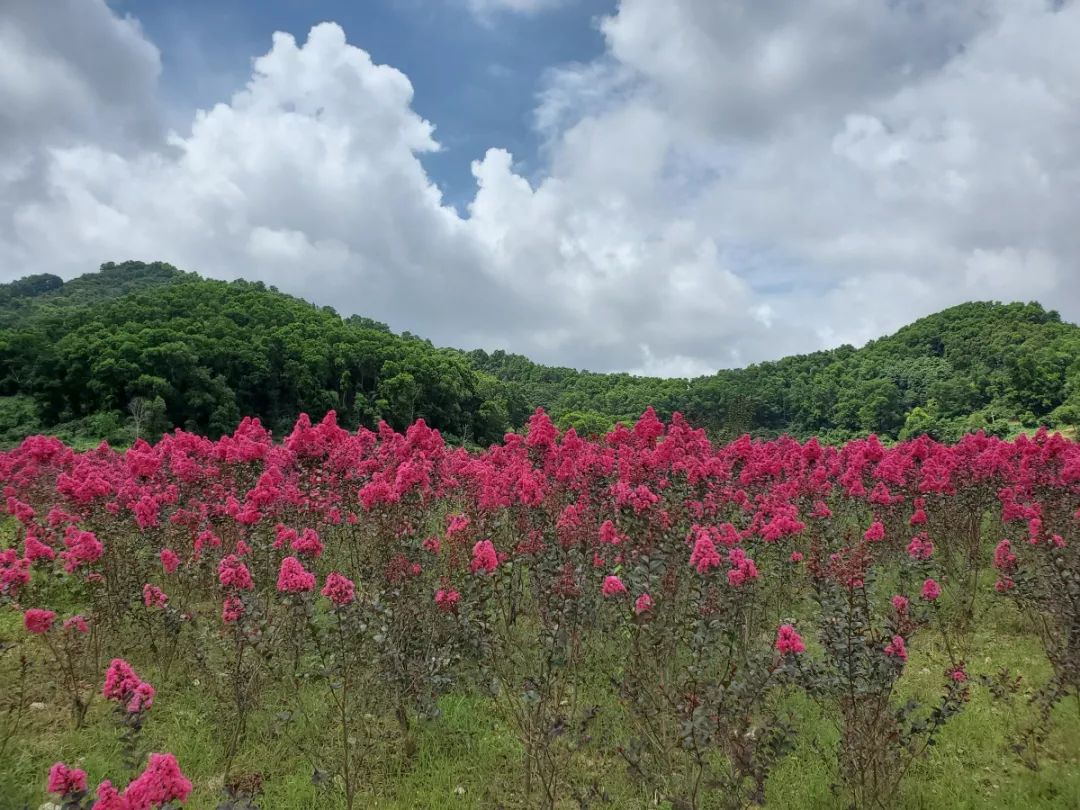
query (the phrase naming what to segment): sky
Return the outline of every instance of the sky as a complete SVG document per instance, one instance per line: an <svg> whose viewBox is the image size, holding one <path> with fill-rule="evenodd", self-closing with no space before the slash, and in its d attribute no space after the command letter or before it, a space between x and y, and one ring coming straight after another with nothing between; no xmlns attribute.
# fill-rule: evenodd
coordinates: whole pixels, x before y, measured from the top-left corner
<svg viewBox="0 0 1080 810"><path fill-rule="evenodd" d="M345 314L360 313L448 346L520 352L542 363L683 377L877 337L921 316L967 300L1034 300L1080 320L1080 48L1080 0L365 0L360 2L301 0L6 0L0 4L0 281L47 271L70 279L107 261L162 260L209 277L257 279Z"/></svg>

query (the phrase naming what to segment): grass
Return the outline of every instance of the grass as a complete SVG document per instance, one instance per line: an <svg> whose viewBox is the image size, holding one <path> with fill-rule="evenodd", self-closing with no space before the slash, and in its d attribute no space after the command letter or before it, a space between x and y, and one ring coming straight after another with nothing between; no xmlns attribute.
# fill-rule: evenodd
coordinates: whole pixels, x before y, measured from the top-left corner
<svg viewBox="0 0 1080 810"><path fill-rule="evenodd" d="M939 744L912 768L896 802L901 809L994 808L1025 810L1080 807L1080 705L1070 700L1059 706L1037 771L1024 767L1009 746L1029 711L1024 694L1008 704L993 700L987 689L973 683L971 703L944 728ZM424 808L525 808L520 786L520 747L487 698L465 693L446 696L440 702L441 718L418 723L416 759L406 764L379 735L378 722L371 721L374 742L365 765L366 787L356 806L397 810ZM122 781L121 750L108 706L97 699L82 730L73 730L50 674L39 657L28 685L31 700L45 705L27 712L22 727L0 761L0 808L38 807L44 799L44 779L51 762L60 759L88 770L92 785L107 777ZM139 672L159 688L144 734L148 749L173 751L196 787L187 806L196 810L215 809L223 798L222 748L204 687L180 665L167 678L135 660ZM233 771L262 779L257 804L265 810L295 810L344 806L338 795L312 783L313 765L282 732L274 717L276 695L253 720L247 744ZM806 698L791 698L788 705L798 728L793 752L772 774L766 787L769 807L827 810L843 806L830 787L835 780L832 749L838 732ZM1039 645L1007 603L988 594L968 652L968 669L973 678L1005 668L1020 676L1029 692L1045 681L1050 671ZM593 806L655 807L626 778L617 755L601 743L619 722L617 707L609 702L602 710L594 744L576 753L573 776L582 783L598 775L610 801ZM940 686L941 667L932 650L914 649L901 686L906 693L932 698ZM28 643L15 611L0 612L0 641L12 645L0 657L0 696L15 688L19 644ZM316 723L323 707L317 692L304 695Z"/></svg>

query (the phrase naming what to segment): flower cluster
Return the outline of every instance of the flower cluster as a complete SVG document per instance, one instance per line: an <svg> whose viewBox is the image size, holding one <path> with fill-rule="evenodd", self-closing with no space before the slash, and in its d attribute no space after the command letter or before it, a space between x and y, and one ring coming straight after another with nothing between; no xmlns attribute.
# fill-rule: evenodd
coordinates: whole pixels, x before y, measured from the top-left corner
<svg viewBox="0 0 1080 810"><path fill-rule="evenodd" d="M140 678L132 667L126 660L117 658L112 660L106 672L102 693L105 698L122 705L127 713L134 714L146 711L154 704L155 688Z"/></svg>
<svg viewBox="0 0 1080 810"><path fill-rule="evenodd" d="M479 452L452 446L421 420L405 429L344 430L331 412L318 424L303 416L286 436L274 436L255 418L215 441L178 430L153 445L141 441L122 453L103 447L80 453L49 437L34 437L0 456L1 505L11 516L11 541L0 552L0 601L15 606L40 650L102 649L107 658L129 648L120 628L148 628L147 645L163 656L205 652L196 644L221 645L242 675L249 666L272 679L280 660L301 662L321 655L328 627L363 651L367 665L403 675L386 688L417 700L394 708L397 721L459 677L506 664L481 657L501 649L506 660L532 643L590 646L615 627L641 645L617 652L669 661L698 656L705 667L716 644L745 644L743 660L764 661L761 671L719 674L710 680L814 677L857 646L860 667L890 689L930 633L977 601L978 570L992 559L998 591L1030 613L1064 695L1080 667L1080 616L1070 574L1080 565L1080 444L1044 431L1009 442L975 433L950 446L922 437L887 447L874 436L837 446L788 438L715 443L676 414L665 424L650 408L639 421L592 440L560 429L539 410L523 432ZM734 705L728 718L698 708L725 698L690 686L657 702L683 714L668 719L675 728L689 715L703 718L692 743L745 738L746 729L714 726L762 709ZM103 782L97 801L108 810L187 794L161 758L123 793ZM107 671L103 693L128 713L144 713L156 696L125 660L116 657ZM841 626L859 627L857 645L836 641ZM948 682L967 683L962 663L949 661ZM628 701L659 685L626 683ZM549 737L550 727L522 734L527 743ZM514 673L511 684L532 683L534 673ZM777 623L777 615L800 616L798 626ZM543 650L560 661L575 648ZM802 609L811 598L821 609L809 616ZM690 638L702 648L672 650Z"/></svg>

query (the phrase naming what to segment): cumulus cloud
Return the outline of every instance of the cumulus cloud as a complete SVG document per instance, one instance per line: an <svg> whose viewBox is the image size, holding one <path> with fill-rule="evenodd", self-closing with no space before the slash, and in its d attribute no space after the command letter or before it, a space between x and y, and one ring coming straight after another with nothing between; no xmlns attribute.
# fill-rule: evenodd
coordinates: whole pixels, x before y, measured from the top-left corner
<svg viewBox="0 0 1080 810"><path fill-rule="evenodd" d="M623 0L617 13L604 21L612 65L631 70L638 86L634 93L668 117L671 149L691 156L692 176L707 177L694 214L722 245L743 244L767 252L767 265L742 275L778 312L777 324L797 324L812 330L822 344L866 340L917 316L963 300L1037 298L1075 318L1080 315L1080 274L1069 268L1080 238L1070 223L1070 201L1080 189L1080 152L1071 134L1080 123L1080 111L1072 101L1080 67L1073 45L1080 36L1080 6L1038 0L958 0L937 4L832 0L819 4L759 4L674 0L661 10L646 0ZM588 112L583 120L611 118L610 111Z"/></svg>
<svg viewBox="0 0 1080 810"><path fill-rule="evenodd" d="M374 317L448 345L506 348L552 363L657 374L693 374L844 342L863 342L922 314L971 298L1036 299L1080 317L1080 276L1071 264L1080 247L1071 211L1080 188L1075 87L1080 86L1080 7L1033 0L829 0L817 4L626 0L601 25L608 49L594 62L551 70L535 110L546 171L527 178L498 144L473 161L476 192L464 215L445 204L420 159L438 148L434 127L412 109L413 86L401 71L375 62L335 24L317 25L303 42L277 33L243 89L193 118L185 132L161 133L157 108L158 53L131 19L120 19L101 2L71 1L63 24L27 0L0 10L0 60L18 58L19 70L0 69L0 114L19 125L0 129L0 264L8 278L44 270L72 276L108 260L159 258L216 277L261 279L313 300ZM528 12L539 0L512 0L498 4ZM65 34L83 31L76 47Z"/></svg>

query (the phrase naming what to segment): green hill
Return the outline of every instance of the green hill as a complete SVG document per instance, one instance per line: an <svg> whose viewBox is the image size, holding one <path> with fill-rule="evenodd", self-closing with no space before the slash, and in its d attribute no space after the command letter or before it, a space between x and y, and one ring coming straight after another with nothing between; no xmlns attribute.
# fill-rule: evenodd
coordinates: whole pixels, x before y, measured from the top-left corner
<svg viewBox="0 0 1080 810"><path fill-rule="evenodd" d="M1035 424L1072 425L1080 421L1080 328L1035 304L969 303L932 315L858 349L846 346L689 380L648 378L541 366L517 354L447 349L360 316L345 318L257 282L209 280L162 263L124 262L66 282L46 274L0 285L0 441L10 443L35 430L121 441L178 426L213 434L230 430L242 415L257 415L278 431L287 428L302 410L316 417L333 408L347 427L386 420L399 429L420 416L456 440L483 444L522 424L534 407L543 406L563 425L594 433L654 406L663 417L679 410L717 435L792 433L838 439L872 431L892 438L925 431L946 440L976 427L1000 433Z"/></svg>

